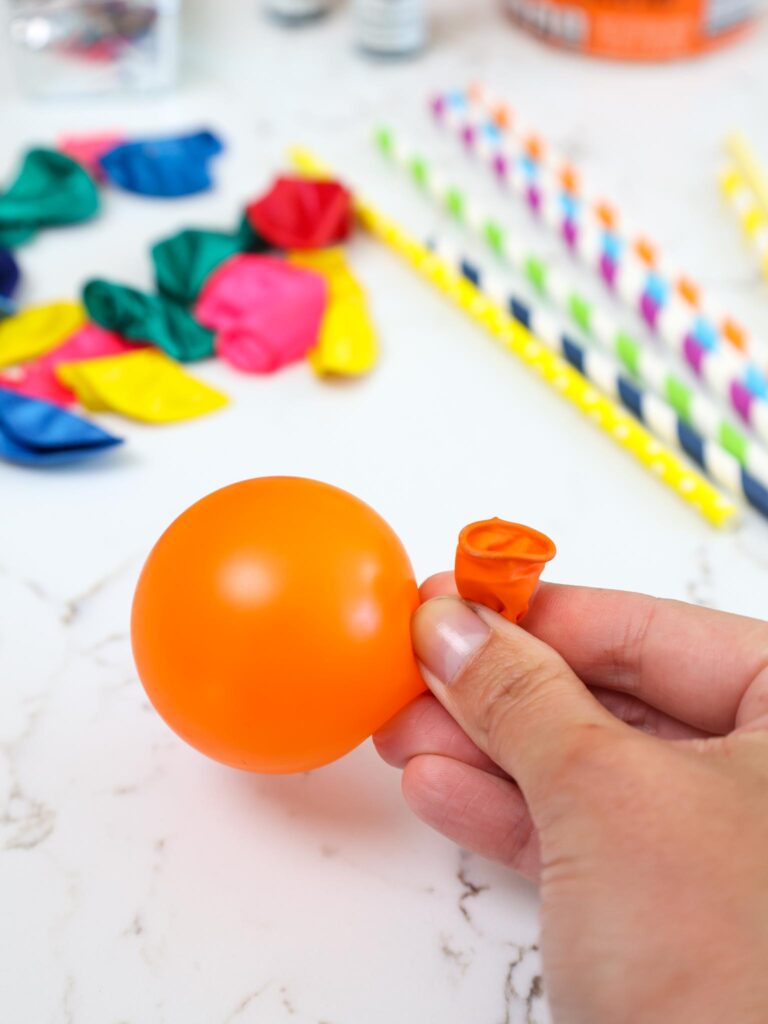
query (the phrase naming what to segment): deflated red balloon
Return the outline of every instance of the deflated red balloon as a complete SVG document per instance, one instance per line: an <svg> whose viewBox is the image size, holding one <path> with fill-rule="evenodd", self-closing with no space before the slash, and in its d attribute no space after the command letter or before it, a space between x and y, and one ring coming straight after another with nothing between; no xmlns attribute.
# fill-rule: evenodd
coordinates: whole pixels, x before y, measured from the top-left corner
<svg viewBox="0 0 768 1024"><path fill-rule="evenodd" d="M331 180L314 180L298 177L280 176L267 194L247 206L246 216L254 230L277 247L288 249L312 249L331 245L347 238L351 232L353 221L352 197L349 191L338 182Z"/></svg>

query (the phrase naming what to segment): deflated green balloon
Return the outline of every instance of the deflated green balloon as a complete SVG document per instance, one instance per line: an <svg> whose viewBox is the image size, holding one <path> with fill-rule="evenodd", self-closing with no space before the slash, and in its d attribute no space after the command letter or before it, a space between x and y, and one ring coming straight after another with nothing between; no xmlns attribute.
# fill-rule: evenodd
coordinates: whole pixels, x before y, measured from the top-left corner
<svg viewBox="0 0 768 1024"><path fill-rule="evenodd" d="M93 179L81 165L64 154L53 150L35 148L26 152L16 178L7 191L0 193L0 246L12 248L21 244L35 235L39 228L77 223L88 219L97 213L100 201L97 187Z"/></svg>
<svg viewBox="0 0 768 1024"><path fill-rule="evenodd" d="M240 252L266 252L271 246L256 234L244 217L236 233L221 232L194 228L184 230L153 245L151 252L158 290L164 295L185 305L189 305L194 302L208 277L223 261Z"/></svg>
<svg viewBox="0 0 768 1024"><path fill-rule="evenodd" d="M90 318L103 327L116 332L128 341L151 342L179 361L185 362L205 358L213 353L214 333L198 323L182 305L163 296L146 294L138 290L103 280L93 280L84 285L83 300Z"/></svg>

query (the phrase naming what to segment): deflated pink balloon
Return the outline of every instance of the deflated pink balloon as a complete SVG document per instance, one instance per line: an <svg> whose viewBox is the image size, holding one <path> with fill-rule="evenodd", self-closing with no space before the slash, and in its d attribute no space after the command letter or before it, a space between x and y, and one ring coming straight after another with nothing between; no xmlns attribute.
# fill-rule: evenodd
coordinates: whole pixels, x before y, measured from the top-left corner
<svg viewBox="0 0 768 1024"><path fill-rule="evenodd" d="M58 149L82 165L97 180L102 181L107 179L100 162L101 157L126 141L123 135L112 132L80 135L69 135L60 137L58 141Z"/></svg>
<svg viewBox="0 0 768 1024"><path fill-rule="evenodd" d="M87 360L104 356L119 355L144 346L126 342L118 334L108 331L93 323L87 323L64 342L38 358L6 371L0 375L0 387L14 391L25 396L40 399L64 407L74 404L76 397L73 391L61 384L54 371L59 364Z"/></svg>
<svg viewBox="0 0 768 1024"><path fill-rule="evenodd" d="M326 283L320 275L293 266L273 257L249 254L238 254L223 263L208 279L198 300L195 312L198 321L216 331L215 348L221 357L240 370L253 373L268 373L304 357L317 342L326 305L327 292Z"/></svg>

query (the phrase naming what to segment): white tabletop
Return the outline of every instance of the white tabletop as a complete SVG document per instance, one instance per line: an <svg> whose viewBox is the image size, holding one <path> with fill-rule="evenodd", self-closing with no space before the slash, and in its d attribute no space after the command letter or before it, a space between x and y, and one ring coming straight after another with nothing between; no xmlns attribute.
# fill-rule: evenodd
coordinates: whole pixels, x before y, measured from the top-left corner
<svg viewBox="0 0 768 1024"><path fill-rule="evenodd" d="M535 891L500 868L458 850L413 819L400 799L398 773L379 762L369 744L326 770L293 778L252 777L211 763L177 740L148 705L133 668L126 627L132 590L143 557L166 524L195 498L236 479L272 473L308 475L344 486L376 506L403 538L420 577L450 565L457 532L466 521L496 515L528 522L551 534L560 548L548 579L651 592L760 616L768 603L768 526L749 513L737 532L718 534L373 241L359 236L349 246L350 259L367 288L381 341L381 362L367 380L341 385L320 382L304 364L255 380L217 363L193 369L232 395L232 407L212 417L161 429L102 419L129 439L122 454L79 468L43 473L0 464L0 1018L4 1021L73 1024L392 1024L540 1024L548 1018L540 990ZM419 234L440 223L370 149L370 127L384 118L419 140L494 204L493 188L430 123L424 107L428 93L482 76L567 154L722 305L768 339L768 289L714 187L723 133L742 127L768 156L766 26L738 46L694 63L649 67L594 62L549 50L506 24L491 3L440 5L427 54L410 62L371 61L353 49L346 14L291 32L263 21L251 3L195 0L185 11L188 44L182 88L169 97L37 105L14 95L6 61L0 59L0 176L7 177L23 144L52 141L61 130L114 128L136 134L211 124L227 140L211 194L165 203L108 191L99 221L43 236L20 251L27 302L72 296L90 275L150 286L148 243L184 225L233 226L242 203L265 185L291 141L306 141ZM511 218L548 254L559 249L512 210Z"/></svg>

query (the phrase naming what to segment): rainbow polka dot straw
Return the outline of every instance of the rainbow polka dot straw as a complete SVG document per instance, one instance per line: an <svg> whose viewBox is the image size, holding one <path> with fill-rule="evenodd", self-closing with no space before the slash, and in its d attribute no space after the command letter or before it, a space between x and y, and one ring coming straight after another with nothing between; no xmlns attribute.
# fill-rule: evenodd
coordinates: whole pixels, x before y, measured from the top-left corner
<svg viewBox="0 0 768 1024"><path fill-rule="evenodd" d="M551 349L557 352L580 373L611 398L620 401L623 406L662 441L680 448L718 484L749 503L768 519L768 479L758 479L742 467L734 457L696 431L656 394L644 388L624 374L617 363L609 356L579 344L572 336L558 331L555 321L544 311L535 307L517 294L505 290L503 283L483 269L479 263L459 254L444 242L429 240L429 248L482 292L509 311L511 316Z"/></svg>
<svg viewBox="0 0 768 1024"><path fill-rule="evenodd" d="M521 123L519 115L481 84L475 83L464 93L454 91L432 101L432 109L439 118L444 108L451 118L454 108L471 108L491 133L498 134L503 152L512 159L527 160L530 173L539 179L547 192L559 191L563 203L570 208L572 219L592 219L600 231L611 237L611 244L617 249L616 241L623 243L613 259L632 261L647 273L653 272L663 276L668 286L668 303L681 302L696 311L696 315L706 319L715 336L742 350L747 348L747 333L733 318L721 315L713 310L700 290L687 275L662 269L658 247L641 234L628 230L626 222L618 240L619 213L614 206L595 196L589 196L580 184L578 172L570 163L557 157L541 137ZM727 144L752 172L758 163L750 159L751 153L740 136L731 136ZM768 192L768 184L763 176L762 180Z"/></svg>
<svg viewBox="0 0 768 1024"><path fill-rule="evenodd" d="M671 409L686 425L714 442L759 480L768 481L768 455L762 447L722 416L717 406L707 395L692 388L683 380L670 371L665 361L649 345L643 345L620 327L601 309L597 308L579 292L570 288L557 272L538 256L525 250L503 224L486 214L473 198L438 174L427 160L398 141L389 129L381 128L375 134L375 141L382 152L408 173L415 184L458 222L475 233L501 258L528 279L537 292L551 301L570 317L575 326L618 358L625 370L657 391Z"/></svg>
<svg viewBox="0 0 768 1024"><path fill-rule="evenodd" d="M615 402L603 395L567 362L551 351L502 308L406 232L403 228L358 194L354 200L357 217L366 229L401 257L475 321L486 329L541 378L579 410L714 526L721 528L733 524L738 516L738 507L699 473L652 436L645 428ZM332 177L335 172L304 148L293 148L290 153L291 162L299 172L312 177Z"/></svg>
<svg viewBox="0 0 768 1024"><path fill-rule="evenodd" d="M768 278L768 214L758 202L753 192L738 169L732 165L727 167L721 172L719 180L722 193L736 214L743 231L757 252L763 274Z"/></svg>
<svg viewBox="0 0 768 1024"><path fill-rule="evenodd" d="M721 334L713 320L697 310L691 310L677 299L668 278L655 263L655 258L649 246L644 263L636 258L625 237L617 231L615 213L605 208L603 225L578 215L578 200L546 189L538 178L535 162L518 160L505 151L501 131L494 122L476 115L460 93L440 98L432 102L433 111L440 122L453 128L467 150L481 157L499 182L521 198L536 217L559 234L570 251L596 271L607 286L630 307L638 311L651 329L729 404L747 424L753 425L753 406L768 399L768 380L762 370L731 345L719 345ZM738 337L733 324L729 322L728 329L733 338Z"/></svg>

